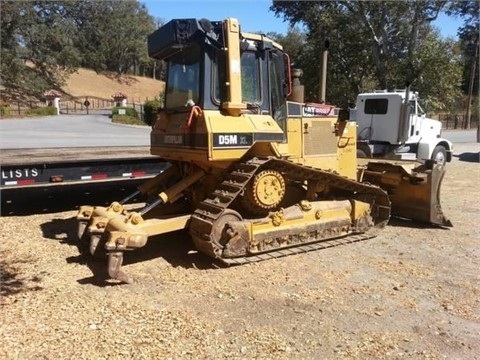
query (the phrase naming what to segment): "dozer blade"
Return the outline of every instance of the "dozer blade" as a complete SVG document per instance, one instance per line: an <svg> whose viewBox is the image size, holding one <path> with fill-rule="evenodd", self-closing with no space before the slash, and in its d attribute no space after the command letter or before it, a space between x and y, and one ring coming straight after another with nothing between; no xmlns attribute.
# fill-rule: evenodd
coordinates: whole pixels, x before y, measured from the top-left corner
<svg viewBox="0 0 480 360"><path fill-rule="evenodd" d="M444 166L436 164L430 160L425 162L373 160L369 159L364 169L362 181L376 185L387 191L391 202L391 214L394 216L451 228L452 224L445 216L442 210L440 200L440 193L441 185L445 172Z"/></svg>

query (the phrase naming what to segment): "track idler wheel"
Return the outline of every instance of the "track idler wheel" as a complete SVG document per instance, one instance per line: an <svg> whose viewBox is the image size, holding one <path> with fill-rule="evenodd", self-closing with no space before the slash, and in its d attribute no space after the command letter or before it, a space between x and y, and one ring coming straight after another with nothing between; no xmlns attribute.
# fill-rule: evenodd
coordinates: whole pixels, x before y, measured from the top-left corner
<svg viewBox="0 0 480 360"><path fill-rule="evenodd" d="M286 189L284 177L280 172L273 170L263 170L254 176L247 185L243 196L242 197L242 203L246 210L257 215L263 215L268 214L268 212L277 208L282 201L285 195Z"/></svg>
<svg viewBox="0 0 480 360"><path fill-rule="evenodd" d="M231 239L232 235L229 230L228 222L233 221L241 221L242 219L241 215L237 212L230 209L226 209L223 213L214 223L212 228L211 237L212 242L217 246L223 249L230 239Z"/></svg>
<svg viewBox="0 0 480 360"><path fill-rule="evenodd" d="M246 254L248 245L246 234L241 234L230 225L234 222L239 222L243 220L241 215L237 212L227 208L222 215L214 222L211 234L210 235L211 240L220 251L222 255L228 257L243 256Z"/></svg>

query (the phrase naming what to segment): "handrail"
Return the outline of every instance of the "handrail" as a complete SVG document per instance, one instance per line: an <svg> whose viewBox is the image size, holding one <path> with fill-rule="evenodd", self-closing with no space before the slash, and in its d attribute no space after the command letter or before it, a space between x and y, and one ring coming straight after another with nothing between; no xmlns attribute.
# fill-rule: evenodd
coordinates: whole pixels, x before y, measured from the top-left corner
<svg viewBox="0 0 480 360"><path fill-rule="evenodd" d="M197 119L198 117L198 116L202 115L202 110L199 106L195 105L191 108L187 122L184 126L183 129L189 131L193 120L193 119L194 114Z"/></svg>

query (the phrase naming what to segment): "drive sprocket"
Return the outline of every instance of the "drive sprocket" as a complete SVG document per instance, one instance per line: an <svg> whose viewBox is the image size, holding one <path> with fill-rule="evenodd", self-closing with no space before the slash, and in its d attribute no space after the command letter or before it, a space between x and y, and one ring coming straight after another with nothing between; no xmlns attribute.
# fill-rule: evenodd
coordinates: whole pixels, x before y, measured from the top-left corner
<svg viewBox="0 0 480 360"><path fill-rule="evenodd" d="M254 175L245 188L242 198L242 204L246 210L254 214L261 215L266 214L270 211L276 209L282 201L285 195L286 190L285 181L283 175L278 171L270 169L266 169L261 171Z"/></svg>

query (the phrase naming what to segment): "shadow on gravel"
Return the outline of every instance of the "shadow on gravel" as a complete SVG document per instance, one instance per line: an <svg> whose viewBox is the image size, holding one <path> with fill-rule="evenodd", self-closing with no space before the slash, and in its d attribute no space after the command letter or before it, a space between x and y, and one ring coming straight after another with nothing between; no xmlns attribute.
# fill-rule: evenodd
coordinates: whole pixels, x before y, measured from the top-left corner
<svg viewBox="0 0 480 360"><path fill-rule="evenodd" d="M199 270L216 268L220 267L214 264L211 258L196 251L187 231L178 231L162 235L151 237L144 247L124 253L124 257L123 266L136 263L149 261L159 257L164 259L174 267L180 267ZM44 237L53 240L78 248L79 255L66 258L66 263L88 266L92 272L92 276L77 281L81 284L89 284L102 287L119 285L118 283L109 279L107 267L107 258L101 259L94 258L89 252L89 246L88 241L81 241L77 239L77 230L76 219L74 217L66 219L54 219L41 225L42 232ZM128 273L128 268L124 270Z"/></svg>
<svg viewBox="0 0 480 360"><path fill-rule="evenodd" d="M77 246L78 242L76 239L76 221L75 216L67 219L52 219L51 221L44 223L40 225L42 231L43 237L49 239L54 240L70 245Z"/></svg>
<svg viewBox="0 0 480 360"><path fill-rule="evenodd" d="M13 265L1 259L0 264L0 296L4 297L24 292L31 291L38 291L44 289L38 284L41 282L41 278L37 276L29 277L21 277L21 276Z"/></svg>
<svg viewBox="0 0 480 360"><path fill-rule="evenodd" d="M461 161L468 162L476 162L476 163L480 162L480 153L478 152L473 153L469 152L465 152L458 155L452 155L457 158Z"/></svg>
<svg viewBox="0 0 480 360"><path fill-rule="evenodd" d="M174 267L182 267L188 269L192 268L201 270L213 268L212 259L196 250L187 231L177 231L161 235L151 237L144 247L125 254L124 265L147 261L160 256Z"/></svg>

